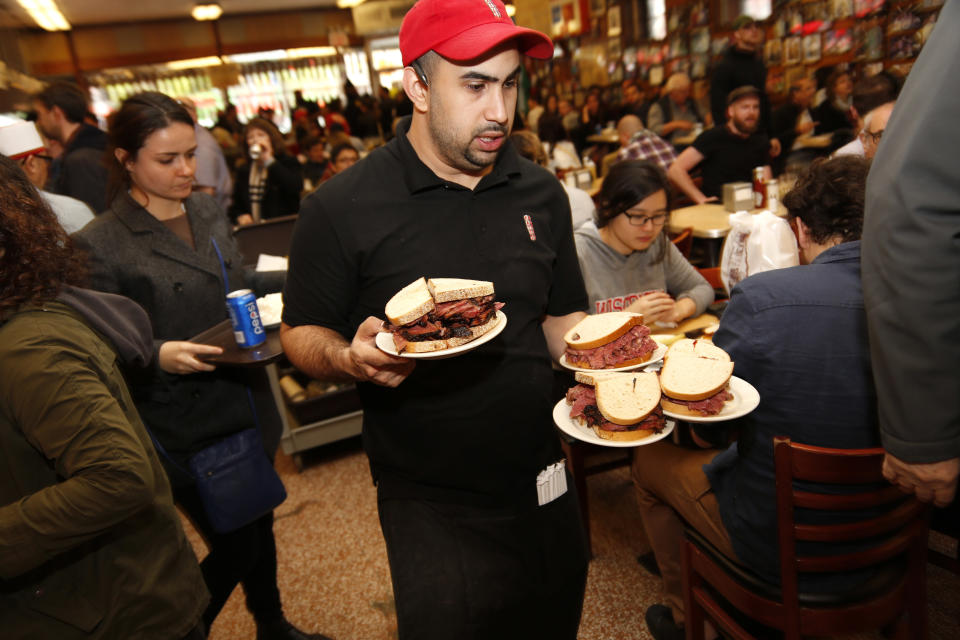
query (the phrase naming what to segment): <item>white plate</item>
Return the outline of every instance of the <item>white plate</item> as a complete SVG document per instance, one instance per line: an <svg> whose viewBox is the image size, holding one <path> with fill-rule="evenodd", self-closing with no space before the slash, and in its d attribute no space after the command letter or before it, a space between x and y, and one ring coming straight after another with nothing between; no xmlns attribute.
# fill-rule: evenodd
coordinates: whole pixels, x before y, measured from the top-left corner
<svg viewBox="0 0 960 640"><path fill-rule="evenodd" d="M601 369L580 368L568 363L566 359L565 354L560 357L559 364L564 367L570 370L590 373L600 371L630 371L646 367L662 360L669 347L657 342L657 348L647 361L637 364L613 368Z"/></svg>
<svg viewBox="0 0 960 640"><path fill-rule="evenodd" d="M733 400L729 401L720 413L712 416L697 416L683 415L664 410L665 415L685 421L701 423L720 422L730 420L741 417L751 412L759 405L760 397L758 392L751 384L733 375L730 380L730 391L734 396Z"/></svg>
<svg viewBox="0 0 960 640"><path fill-rule="evenodd" d="M617 441L602 439L595 434L592 428L583 426L574 421L569 415L571 406L562 398L555 406L553 413L554 422L562 431L577 439L588 443L611 447L633 447L645 445L658 441L670 435L676 423L672 420L666 420L664 429L659 433L634 441Z"/></svg>
<svg viewBox="0 0 960 640"><path fill-rule="evenodd" d="M397 353L392 332L379 332L376 337L376 345L383 351L391 355L415 359L442 359L452 357L474 349L490 341L502 332L507 323L507 316L501 311L496 311L498 321L495 327L475 340L456 347L430 352L415 353L407 352Z"/></svg>

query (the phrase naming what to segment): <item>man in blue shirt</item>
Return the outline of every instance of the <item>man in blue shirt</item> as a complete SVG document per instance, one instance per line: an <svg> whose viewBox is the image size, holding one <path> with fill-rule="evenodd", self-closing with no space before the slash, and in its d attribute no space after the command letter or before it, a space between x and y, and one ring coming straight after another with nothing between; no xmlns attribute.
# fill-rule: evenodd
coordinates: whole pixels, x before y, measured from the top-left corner
<svg viewBox="0 0 960 640"><path fill-rule="evenodd" d="M842 448L877 447L876 408L860 279L860 238L868 163L860 158L846 157L815 163L783 200L798 241L801 266L761 273L742 281L734 290L714 342L728 352L735 363L735 374L757 388L761 399L757 409L737 422L739 440L724 451L681 449L665 441L637 449L632 471L644 524L660 568L669 606L655 605L647 611L647 623L656 640L683 637L681 555L684 521L709 539L720 551L772 582L779 582L772 438L780 434L806 444ZM841 587L834 575L812 587L826 589Z"/></svg>

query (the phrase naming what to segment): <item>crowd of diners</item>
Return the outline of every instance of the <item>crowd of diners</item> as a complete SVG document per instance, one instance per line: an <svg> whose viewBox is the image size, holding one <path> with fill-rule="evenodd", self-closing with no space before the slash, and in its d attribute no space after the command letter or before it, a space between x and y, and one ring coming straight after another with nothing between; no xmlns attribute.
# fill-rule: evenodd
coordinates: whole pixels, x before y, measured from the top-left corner
<svg viewBox="0 0 960 640"><path fill-rule="evenodd" d="M725 183L749 181L756 166L795 182L783 201L800 265L753 275L733 287L712 341L735 361L735 373L760 392L757 410L720 426L689 425L689 438L634 448L631 474L643 523L662 579L664 602L647 607L643 622L657 640L685 637L681 531L692 526L726 556L773 584L779 582L772 437L832 448L885 448L884 476L923 501L954 509L960 456L958 373L960 166L956 161L958 80L960 5L949 2L907 81L886 72L858 79L845 69L795 80L782 102L767 96L760 25L747 16L738 17L730 46L705 82L674 73L660 90L639 80L585 92L580 105L537 86L521 97L523 60L554 55L548 36L513 24L500 1L420 0L406 16L399 37L404 69L401 91L363 97L347 86L346 105L297 103L290 132L280 132L269 110L243 124L229 107L210 131L198 124L191 100L150 91L126 98L102 131L91 119L85 93L69 83L53 82L33 97L34 120L0 125L0 563L0 608L10 637L205 638L235 586L241 585L260 640L325 638L313 620L288 621L282 609L272 511L225 534L212 526L188 463L195 453L243 429L258 428L271 461L280 440L280 415L262 369L212 365L206 358L222 350L190 339L227 318L224 293L239 289L285 295L281 341L289 362L313 378L356 382L364 410L364 438L390 565L400 638L575 638L582 611L589 554L573 482L553 501L537 499L537 475L568 477L551 416L564 333L586 315L615 309L642 313L646 322L674 325L705 313L716 291L670 240L667 222L676 205L716 201ZM420 275L492 280L510 322L495 340L458 358L420 362L375 347L387 298ZM237 227L298 213L286 271L258 272L246 267L233 235ZM854 589L872 573L827 574L803 588L833 593ZM178 508L202 534L210 551L199 563L185 537ZM601 181L592 196L564 177L591 164Z"/></svg>

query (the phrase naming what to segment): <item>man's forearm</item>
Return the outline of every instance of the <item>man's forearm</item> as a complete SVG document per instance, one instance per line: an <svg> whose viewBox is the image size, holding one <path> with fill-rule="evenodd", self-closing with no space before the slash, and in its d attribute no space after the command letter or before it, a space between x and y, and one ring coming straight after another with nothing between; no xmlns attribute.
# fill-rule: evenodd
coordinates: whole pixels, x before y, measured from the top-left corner
<svg viewBox="0 0 960 640"><path fill-rule="evenodd" d="M309 325L293 327L281 325L281 340L285 354L294 366L313 378L327 380L351 380L357 378L347 354L350 344L337 332L324 327Z"/></svg>
<svg viewBox="0 0 960 640"><path fill-rule="evenodd" d="M587 315L583 312L576 312L563 316L546 316L543 322L542 327L547 343L548 349L552 357L555 361L559 361L566 349L566 343L563 338L567 331Z"/></svg>
<svg viewBox="0 0 960 640"><path fill-rule="evenodd" d="M681 167L676 162L669 167L668 176L670 180L695 202L699 204L705 201L706 197L694 183L688 172Z"/></svg>

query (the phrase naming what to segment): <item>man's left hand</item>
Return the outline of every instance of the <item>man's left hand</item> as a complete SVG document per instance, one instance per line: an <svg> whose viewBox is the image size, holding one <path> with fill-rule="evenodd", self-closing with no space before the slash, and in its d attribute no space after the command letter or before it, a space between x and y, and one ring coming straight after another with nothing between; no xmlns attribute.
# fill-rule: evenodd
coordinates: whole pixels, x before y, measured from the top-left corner
<svg viewBox="0 0 960 640"><path fill-rule="evenodd" d="M938 507L944 507L951 503L955 495L960 467L960 457L939 462L910 464L886 452L883 464L883 475L890 482L899 486L901 490L907 493L915 493L918 499L924 502L931 502Z"/></svg>

